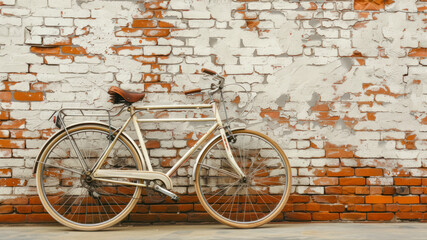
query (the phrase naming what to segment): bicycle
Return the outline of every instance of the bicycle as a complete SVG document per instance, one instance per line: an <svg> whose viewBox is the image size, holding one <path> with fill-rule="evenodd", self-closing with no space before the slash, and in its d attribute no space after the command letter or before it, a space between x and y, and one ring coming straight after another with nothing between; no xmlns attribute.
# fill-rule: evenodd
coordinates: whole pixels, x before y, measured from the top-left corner
<svg viewBox="0 0 427 240"><path fill-rule="evenodd" d="M149 106L136 107L132 104L144 99L145 93L131 93L117 87L111 87L109 93L114 104L123 104L121 110L112 117L107 109L98 109L107 113L109 123L86 121L66 126L64 121L65 117L78 115L89 116L85 111L94 109L62 109L52 114L53 121L60 130L48 139L38 154L33 171L36 175L37 191L44 207L51 216L63 225L79 230L100 230L118 223L130 213L138 201L144 188L158 192L178 201L178 196L172 192L173 187L172 176L209 137L218 129L219 134L211 138L200 152L193 169L193 177L196 193L202 206L213 218L222 223L237 228L253 228L271 221L281 212L289 196L291 187L291 170L287 157L278 144L264 134L244 129L230 129L227 114L224 123L221 119L217 104L212 95L220 93L220 100L226 112L223 92L225 78L208 69L201 69L205 73L211 75L214 82L210 88L185 91L184 94L207 93L210 99L210 104L189 105ZM138 123L170 121L177 122L209 121L215 123L173 166L166 174L153 170L147 148ZM151 110L185 110L188 109L211 109L214 117L157 119L138 119L135 113ZM125 109L129 112L129 116L123 125L118 128L111 127L111 118L122 113ZM140 147L123 131L132 122L134 126ZM79 111L77 115L67 114L67 110Z"/></svg>

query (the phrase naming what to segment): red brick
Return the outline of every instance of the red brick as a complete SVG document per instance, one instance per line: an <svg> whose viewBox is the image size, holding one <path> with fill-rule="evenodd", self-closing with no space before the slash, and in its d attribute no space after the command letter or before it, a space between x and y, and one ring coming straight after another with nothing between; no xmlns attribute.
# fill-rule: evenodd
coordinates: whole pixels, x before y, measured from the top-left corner
<svg viewBox="0 0 427 240"><path fill-rule="evenodd" d="M10 113L6 111L0 111L0 120L8 120L10 117Z"/></svg>
<svg viewBox="0 0 427 240"><path fill-rule="evenodd" d="M341 178L340 181L340 185L344 186L345 185L365 185L365 178Z"/></svg>
<svg viewBox="0 0 427 240"><path fill-rule="evenodd" d="M0 214L11 213L13 212L13 206L9 205L2 205L4 206L0 206Z"/></svg>
<svg viewBox="0 0 427 240"><path fill-rule="evenodd" d="M315 179L314 177L313 184L316 185L324 186L327 185L338 185L338 178L330 177L316 177Z"/></svg>
<svg viewBox="0 0 427 240"><path fill-rule="evenodd" d="M347 194L354 195L356 190L356 187L354 186L343 186L342 189L342 194Z"/></svg>
<svg viewBox="0 0 427 240"><path fill-rule="evenodd" d="M0 217L0 222L3 223L21 223L25 222L26 218L26 215L20 214L1 214Z"/></svg>
<svg viewBox="0 0 427 240"><path fill-rule="evenodd" d="M189 213L188 216L188 221L191 222L214 222L215 220L207 213Z"/></svg>
<svg viewBox="0 0 427 240"><path fill-rule="evenodd" d="M424 196L420 196L420 203L427 204L427 195L422 195Z"/></svg>
<svg viewBox="0 0 427 240"><path fill-rule="evenodd" d="M308 203L310 200L310 196L304 195L291 195L288 200L289 203Z"/></svg>
<svg viewBox="0 0 427 240"><path fill-rule="evenodd" d="M151 205L150 208L150 212L155 213L164 213L166 212L173 213L171 212L176 213L178 212L178 206L176 205Z"/></svg>
<svg viewBox="0 0 427 240"><path fill-rule="evenodd" d="M423 217L423 213L419 212L398 212L397 211L396 216L398 219L407 220L411 220L422 219Z"/></svg>
<svg viewBox="0 0 427 240"><path fill-rule="evenodd" d="M11 100L11 92L0 92L0 102L10 102Z"/></svg>
<svg viewBox="0 0 427 240"><path fill-rule="evenodd" d="M391 196L375 195L369 195L371 196L366 196L366 203L393 203L393 197Z"/></svg>
<svg viewBox="0 0 427 240"><path fill-rule="evenodd" d="M412 185L416 186L421 185L421 178L394 178L394 185Z"/></svg>
<svg viewBox="0 0 427 240"><path fill-rule="evenodd" d="M18 198L7 199L0 203L3 204L20 205L28 204L28 198L26 197L16 197Z"/></svg>
<svg viewBox="0 0 427 240"><path fill-rule="evenodd" d="M312 219L316 221L325 221L338 220L339 218L339 214L337 213L319 212L314 212L312 215Z"/></svg>
<svg viewBox="0 0 427 240"><path fill-rule="evenodd" d="M159 221L164 222L186 222L188 219L187 214L179 214L175 213L173 214L163 214L159 215Z"/></svg>
<svg viewBox="0 0 427 240"><path fill-rule="evenodd" d="M386 209L386 205L381 203L377 203L379 204L373 204L372 207L374 212L382 212L389 211ZM390 205L389 203L388 205Z"/></svg>
<svg viewBox="0 0 427 240"><path fill-rule="evenodd" d="M292 204L293 208L292 206L293 211L306 211L306 204Z"/></svg>
<svg viewBox="0 0 427 240"><path fill-rule="evenodd" d="M12 170L10 169L0 169L0 177L10 177L12 173Z"/></svg>
<svg viewBox="0 0 427 240"><path fill-rule="evenodd" d="M19 213L31 213L31 211L32 207L29 205L17 205L19 206L15 206L15 208L18 214Z"/></svg>
<svg viewBox="0 0 427 240"><path fill-rule="evenodd" d="M339 203L348 204L361 204L365 203L365 200L363 196L338 196L338 201Z"/></svg>
<svg viewBox="0 0 427 240"><path fill-rule="evenodd" d="M157 22L153 20L139 19L134 19L133 24L132 22L132 27L137 28L153 28L157 26Z"/></svg>
<svg viewBox="0 0 427 240"><path fill-rule="evenodd" d="M333 158L350 158L354 156L353 151L350 150L345 148L329 148L327 149L326 150L326 157Z"/></svg>
<svg viewBox="0 0 427 240"><path fill-rule="evenodd" d="M346 206L342 204L331 204L333 205L329 205L329 212L344 212L346 210Z"/></svg>
<svg viewBox="0 0 427 240"><path fill-rule="evenodd" d="M372 221L390 221L394 218L394 214L392 213L367 213L367 220Z"/></svg>
<svg viewBox="0 0 427 240"><path fill-rule="evenodd" d="M318 195L314 195L316 196L313 196L313 200L316 202L321 203L336 203L337 201L337 196Z"/></svg>
<svg viewBox="0 0 427 240"><path fill-rule="evenodd" d="M158 24L159 27L164 28L171 28L176 27L171 23L166 22L162 21L159 21Z"/></svg>
<svg viewBox="0 0 427 240"><path fill-rule="evenodd" d="M374 0L376 1L370 0L354 0L354 10L363 10L368 11L370 10L377 11L385 8L384 0Z"/></svg>
<svg viewBox="0 0 427 240"><path fill-rule="evenodd" d="M395 196L394 199L394 203L405 204L418 204L419 202L419 196Z"/></svg>
<svg viewBox="0 0 427 240"><path fill-rule="evenodd" d="M355 211L360 212L371 212L372 210L372 205L368 204L362 204L358 205L355 205Z"/></svg>
<svg viewBox="0 0 427 240"><path fill-rule="evenodd" d="M26 181L24 180L23 182L21 179L17 178L0 178L0 186L12 187L19 186L24 186L26 185Z"/></svg>
<svg viewBox="0 0 427 240"><path fill-rule="evenodd" d="M62 50L62 53L66 54L70 54L79 55L86 54L86 50L82 47L75 47L67 46L63 46L61 50Z"/></svg>
<svg viewBox="0 0 427 240"><path fill-rule="evenodd" d="M427 212L427 205L413 205L411 206L412 208L412 212Z"/></svg>
<svg viewBox="0 0 427 240"><path fill-rule="evenodd" d="M411 57L427 57L427 48L415 48L417 49L413 49L409 52L408 56Z"/></svg>
<svg viewBox="0 0 427 240"><path fill-rule="evenodd" d="M285 215L285 220L294 221L310 221L311 219L311 215L310 213L296 212L287 212L283 215Z"/></svg>
<svg viewBox="0 0 427 240"><path fill-rule="evenodd" d="M24 119L20 120L15 120L5 121L1 122L0 129L16 129L23 128L25 126L26 120L22 120Z"/></svg>
<svg viewBox="0 0 427 240"><path fill-rule="evenodd" d="M355 193L358 194L362 194L366 195L370 193L369 187L365 187L366 186L362 187L356 187L355 189Z"/></svg>
<svg viewBox="0 0 427 240"><path fill-rule="evenodd" d="M15 92L14 95L15 100L20 101L43 101L43 92Z"/></svg>
<svg viewBox="0 0 427 240"><path fill-rule="evenodd" d="M25 140L4 139L0 139L0 148L10 148L14 149L23 148L25 147Z"/></svg>
<svg viewBox="0 0 427 240"><path fill-rule="evenodd" d="M366 213L341 213L340 216L341 220L358 221L366 220Z"/></svg>
<svg viewBox="0 0 427 240"><path fill-rule="evenodd" d="M333 186L329 187L325 187L325 194L342 194L342 187L340 186Z"/></svg>
<svg viewBox="0 0 427 240"><path fill-rule="evenodd" d="M383 194L386 195L392 195L396 193L396 188L391 186L387 186L383 187Z"/></svg>
<svg viewBox="0 0 427 240"><path fill-rule="evenodd" d="M56 220L51 217L48 213L35 213L27 215L27 222L40 223L52 222L56 222Z"/></svg>
<svg viewBox="0 0 427 240"><path fill-rule="evenodd" d="M159 220L159 216L156 214L139 214L131 213L129 217L129 221L134 222L150 222L150 223L154 222L158 222Z"/></svg>
<svg viewBox="0 0 427 240"><path fill-rule="evenodd" d="M148 29L144 30L144 35L148 37L165 37L169 35L170 31L169 29Z"/></svg>
<svg viewBox="0 0 427 240"><path fill-rule="evenodd" d="M360 169L360 168L355 170L355 175L358 176L383 176L383 170L378 168L366 168Z"/></svg>
<svg viewBox="0 0 427 240"><path fill-rule="evenodd" d="M31 47L30 50L32 53L43 54L59 54L60 52L60 48L58 47Z"/></svg>
<svg viewBox="0 0 427 240"><path fill-rule="evenodd" d="M316 203L307 203L306 205L305 203L306 211L312 212L316 211L320 211L320 204Z"/></svg>
<svg viewBox="0 0 427 240"><path fill-rule="evenodd" d="M353 176L354 174L354 169L352 168L332 168L327 171L327 176L334 176L338 177L347 176Z"/></svg>

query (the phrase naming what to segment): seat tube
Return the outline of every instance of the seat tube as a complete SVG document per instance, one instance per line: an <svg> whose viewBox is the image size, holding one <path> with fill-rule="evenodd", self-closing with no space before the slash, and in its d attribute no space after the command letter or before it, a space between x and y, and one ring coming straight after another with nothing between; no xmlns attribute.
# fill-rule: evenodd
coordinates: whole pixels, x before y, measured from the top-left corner
<svg viewBox="0 0 427 240"><path fill-rule="evenodd" d="M129 109L131 116L139 142L140 147L143 155L143 165L145 165L146 166L148 171L153 171L153 170L149 157L147 149L145 145L145 142L143 137L139 126L137 117L135 113L135 108L134 106L130 106Z"/></svg>
<svg viewBox="0 0 427 240"><path fill-rule="evenodd" d="M240 177L244 178L246 177L245 175L235 160L230 147L229 142L227 138L226 134L216 103L213 103L213 108L215 115L219 128L223 143L226 151L227 159L232 167L240 176Z"/></svg>

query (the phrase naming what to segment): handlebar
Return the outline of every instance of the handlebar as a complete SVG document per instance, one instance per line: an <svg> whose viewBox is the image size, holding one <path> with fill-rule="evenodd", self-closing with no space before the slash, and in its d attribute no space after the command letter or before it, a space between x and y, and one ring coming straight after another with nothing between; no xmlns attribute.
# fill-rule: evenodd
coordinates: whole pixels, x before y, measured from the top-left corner
<svg viewBox="0 0 427 240"><path fill-rule="evenodd" d="M216 84L212 83L210 89L209 94L212 94L217 92L223 88L225 79L221 76L216 73L215 71L204 68L201 69L202 72L210 75L213 76L213 79L219 81ZM197 93L208 90L209 89L205 89L197 88L196 89L192 89L190 90L184 91L184 94L187 95Z"/></svg>
<svg viewBox="0 0 427 240"><path fill-rule="evenodd" d="M207 74L212 75L218 75L215 71L204 68L202 68L201 71Z"/></svg>
<svg viewBox="0 0 427 240"><path fill-rule="evenodd" d="M184 92L185 95L197 93L199 93L203 90L200 88L195 88L197 89L193 89L185 91Z"/></svg>

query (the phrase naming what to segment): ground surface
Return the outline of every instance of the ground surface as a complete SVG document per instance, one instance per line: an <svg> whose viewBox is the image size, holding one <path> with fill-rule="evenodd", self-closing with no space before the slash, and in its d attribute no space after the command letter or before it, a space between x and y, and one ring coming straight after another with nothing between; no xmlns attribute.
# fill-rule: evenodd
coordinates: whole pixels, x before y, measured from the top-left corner
<svg viewBox="0 0 427 240"><path fill-rule="evenodd" d="M189 225L135 226L119 226L96 232L84 232L74 231L59 225L0 225L0 239L22 240L47 239L63 240L76 239L98 240L121 239L131 240L136 239L172 239L176 240L185 239L293 239L356 239L361 240L366 239L385 240L400 239L408 240L411 239L427 239L427 223L386 223L382 224L378 223L300 223L298 224L271 224L255 229L234 229L221 225Z"/></svg>

